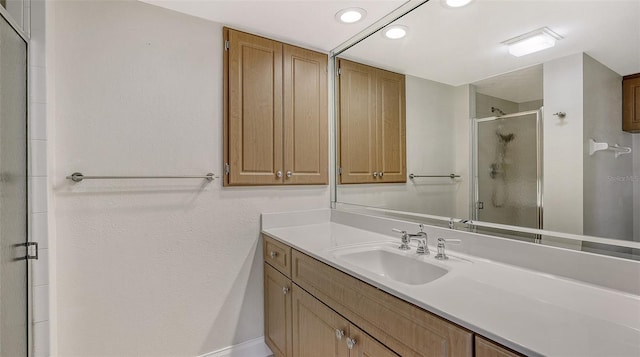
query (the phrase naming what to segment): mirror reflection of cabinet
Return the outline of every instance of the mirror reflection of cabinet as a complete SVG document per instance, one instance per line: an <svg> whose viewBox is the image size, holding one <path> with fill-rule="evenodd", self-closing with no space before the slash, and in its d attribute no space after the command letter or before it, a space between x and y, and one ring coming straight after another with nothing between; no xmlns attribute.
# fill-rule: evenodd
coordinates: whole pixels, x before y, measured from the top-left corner
<svg viewBox="0 0 640 357"><path fill-rule="evenodd" d="M626 76L623 79L623 130L634 133L640 133L640 73L632 75Z"/></svg>
<svg viewBox="0 0 640 357"><path fill-rule="evenodd" d="M225 49L225 127L224 131L225 171L224 185L328 184L328 153L326 149L328 135L327 82L327 55L238 31L224 28Z"/></svg>
<svg viewBox="0 0 640 357"><path fill-rule="evenodd" d="M340 137L339 142L340 184L406 182L406 124L405 79L403 75L342 59L339 59L339 125Z"/></svg>

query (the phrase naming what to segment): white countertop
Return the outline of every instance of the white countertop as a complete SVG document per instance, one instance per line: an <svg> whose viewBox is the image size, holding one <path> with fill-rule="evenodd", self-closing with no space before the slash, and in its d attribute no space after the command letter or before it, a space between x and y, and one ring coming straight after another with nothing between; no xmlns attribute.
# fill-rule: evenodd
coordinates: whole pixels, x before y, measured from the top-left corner
<svg viewBox="0 0 640 357"><path fill-rule="evenodd" d="M425 259L433 264L446 267L450 272L438 279L423 285L408 285L354 266L334 256L335 249L360 244L399 244L399 239L389 236L333 222L278 228L264 228L263 233L319 260L389 293L423 308L455 323L524 354L534 356L640 356L640 296L627 293L455 252L453 246L446 248L451 259L443 262L434 259L435 246L429 246L433 254L423 257L415 257L415 249L403 254L410 254L415 259Z"/></svg>

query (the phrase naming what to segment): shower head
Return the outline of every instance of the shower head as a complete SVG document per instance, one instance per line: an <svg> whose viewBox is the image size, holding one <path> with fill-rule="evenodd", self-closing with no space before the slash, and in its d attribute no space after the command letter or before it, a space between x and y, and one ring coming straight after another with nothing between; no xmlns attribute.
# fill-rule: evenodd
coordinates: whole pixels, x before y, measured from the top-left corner
<svg viewBox="0 0 640 357"><path fill-rule="evenodd" d="M496 132L496 133L499 137L501 142L506 143L508 143L514 139L515 135L512 133L507 134L503 134L499 132Z"/></svg>
<svg viewBox="0 0 640 357"><path fill-rule="evenodd" d="M505 112L500 109L496 107L491 106L493 107L491 107L491 112L494 113L498 112L498 115L496 116L501 116L506 114Z"/></svg>

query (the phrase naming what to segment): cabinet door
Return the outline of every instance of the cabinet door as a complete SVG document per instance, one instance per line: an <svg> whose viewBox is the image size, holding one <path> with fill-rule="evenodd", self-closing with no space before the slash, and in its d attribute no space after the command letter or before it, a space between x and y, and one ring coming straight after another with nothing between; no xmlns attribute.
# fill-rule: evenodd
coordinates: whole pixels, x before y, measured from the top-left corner
<svg viewBox="0 0 640 357"><path fill-rule="evenodd" d="M328 144L327 63L327 55L285 44L283 48L284 58L284 158L284 184L328 184Z"/></svg>
<svg viewBox="0 0 640 357"><path fill-rule="evenodd" d="M349 336L356 342L353 348L350 352L350 357L398 357L398 355L376 340L353 325L350 325L350 331Z"/></svg>
<svg viewBox="0 0 640 357"><path fill-rule="evenodd" d="M269 346L276 357L292 356L292 342L291 313L292 309L291 286L291 281L268 264L264 264L264 292L265 334L265 342Z"/></svg>
<svg viewBox="0 0 640 357"><path fill-rule="evenodd" d="M339 182L343 184L352 183L361 183L378 182L377 178L376 119L376 69L371 67L340 59L339 64L340 71L339 80L339 146L340 160L339 164L342 169Z"/></svg>
<svg viewBox="0 0 640 357"><path fill-rule="evenodd" d="M624 78L623 83L623 130L636 133L640 131L640 74L629 76Z"/></svg>
<svg viewBox="0 0 640 357"><path fill-rule="evenodd" d="M225 29L225 37L229 42L226 61L228 67L225 92L228 103L228 111L225 115L225 148L227 152L224 157L230 165L228 179L224 184L235 185L265 185L282 183L284 178L276 173L283 170L282 105L282 43L230 29Z"/></svg>
<svg viewBox="0 0 640 357"><path fill-rule="evenodd" d="M377 81L377 104L378 162L377 166L378 172L378 177L380 182L406 182L406 138L405 89L405 79L404 75L386 71L378 70Z"/></svg>
<svg viewBox="0 0 640 357"><path fill-rule="evenodd" d="M349 356L349 350L346 343L348 335L348 322L332 310L309 294L294 284L293 285L293 356L304 357L345 357ZM340 336L336 331L342 331L344 336Z"/></svg>

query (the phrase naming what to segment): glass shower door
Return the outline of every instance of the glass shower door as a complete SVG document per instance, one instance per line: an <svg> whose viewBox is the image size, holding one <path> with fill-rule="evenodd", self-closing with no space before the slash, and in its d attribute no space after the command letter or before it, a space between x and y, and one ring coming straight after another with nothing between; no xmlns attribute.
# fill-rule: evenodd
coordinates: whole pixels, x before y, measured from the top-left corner
<svg viewBox="0 0 640 357"><path fill-rule="evenodd" d="M27 228L27 95L27 44L6 21L3 16L0 16L0 356L28 356L28 272L26 256Z"/></svg>
<svg viewBox="0 0 640 357"><path fill-rule="evenodd" d="M475 194L476 198L475 219L481 221L534 228L542 228L541 215L541 155L539 122L540 118L540 111L530 111L476 120L475 135Z"/></svg>

